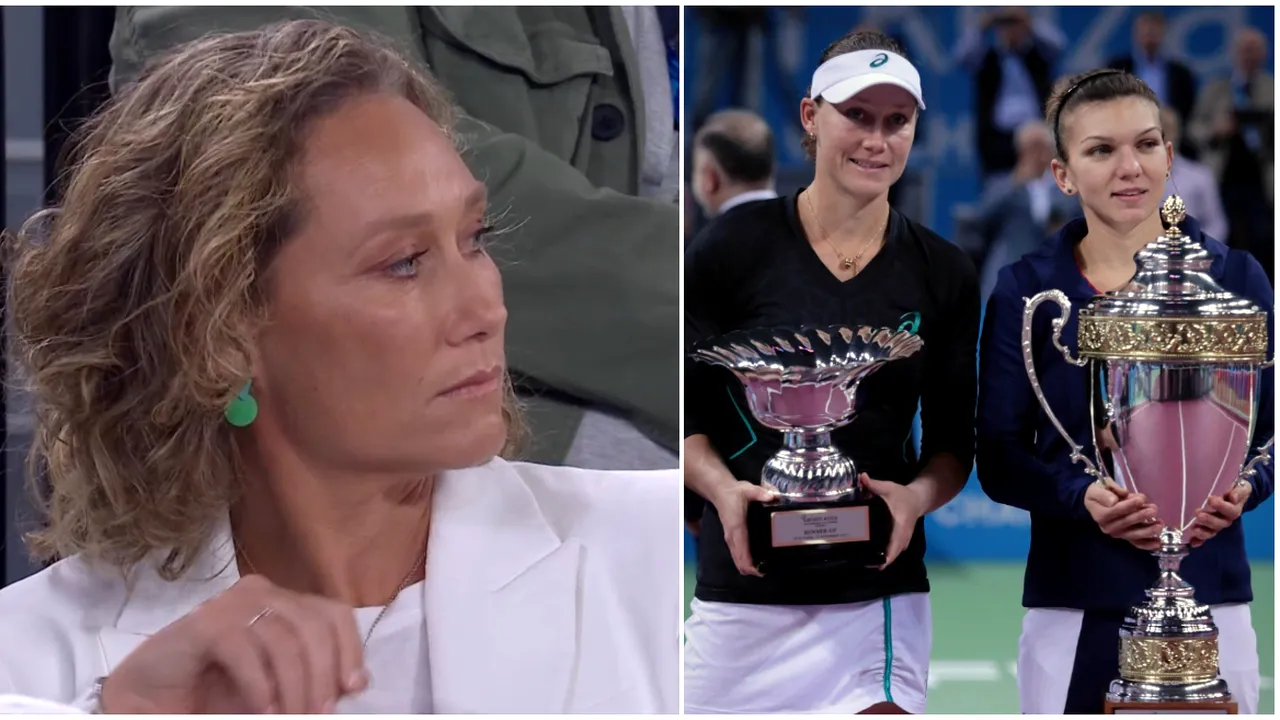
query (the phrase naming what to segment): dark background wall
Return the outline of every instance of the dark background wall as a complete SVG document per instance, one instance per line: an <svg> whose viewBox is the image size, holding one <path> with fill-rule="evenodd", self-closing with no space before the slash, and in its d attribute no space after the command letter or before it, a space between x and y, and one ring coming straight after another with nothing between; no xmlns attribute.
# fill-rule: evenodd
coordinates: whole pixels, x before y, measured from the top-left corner
<svg viewBox="0 0 1280 720"><path fill-rule="evenodd" d="M2 109L5 162L0 195L4 200L4 226L15 231L24 219L44 204L58 201L51 181L56 177L56 163L69 133L106 98L109 63L108 43L115 11L113 7L76 8L4 7L0 16L3 25L0 105ZM4 462L0 464L0 511L4 518L3 552L0 556L0 584L10 583L35 571L21 542L21 533L36 521L28 499L25 460L30 441L31 416L10 359L7 331L3 343L4 393L0 407L5 419L0 444L4 449Z"/></svg>

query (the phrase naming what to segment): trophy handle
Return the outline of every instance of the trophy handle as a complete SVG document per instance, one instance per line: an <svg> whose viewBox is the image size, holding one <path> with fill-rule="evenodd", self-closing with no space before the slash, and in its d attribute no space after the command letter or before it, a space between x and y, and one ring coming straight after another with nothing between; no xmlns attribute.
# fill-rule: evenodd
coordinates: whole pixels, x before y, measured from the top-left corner
<svg viewBox="0 0 1280 720"><path fill-rule="evenodd" d="M1256 466L1260 463L1271 463L1271 457L1270 452L1273 447L1274 439L1274 435L1260 448L1258 454L1243 467L1235 483L1246 482L1256 474ZM1265 369L1274 366L1275 360L1274 354L1271 359L1264 362L1259 365L1259 369Z"/></svg>
<svg viewBox="0 0 1280 720"><path fill-rule="evenodd" d="M1052 321L1053 333L1052 338L1054 345L1068 362L1079 367L1084 367L1088 361L1072 357L1069 349L1062 344L1061 333L1071 308L1070 301L1064 293L1058 290L1048 290L1039 293L1029 299L1024 299L1025 305L1021 341L1022 352L1026 371L1035 395L1051 422L1070 447L1072 461L1084 464L1086 473L1100 482L1104 482L1104 477L1097 468L1082 451L1083 449L1066 431L1050 407L1038 380L1033 360L1032 339L1032 321L1036 308L1045 301L1052 301L1060 307L1061 315Z"/></svg>
<svg viewBox="0 0 1280 720"><path fill-rule="evenodd" d="M1269 463L1271 459L1270 451L1273 447L1274 439L1274 435L1259 449L1258 454L1247 463L1242 469L1235 483L1247 482L1249 478L1253 477L1257 472L1255 468L1259 463Z"/></svg>

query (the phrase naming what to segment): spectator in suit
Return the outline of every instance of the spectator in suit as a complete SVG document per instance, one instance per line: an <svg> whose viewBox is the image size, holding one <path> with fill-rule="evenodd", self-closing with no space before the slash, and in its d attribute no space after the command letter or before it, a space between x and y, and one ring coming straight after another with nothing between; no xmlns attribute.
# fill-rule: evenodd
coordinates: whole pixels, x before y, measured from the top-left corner
<svg viewBox="0 0 1280 720"><path fill-rule="evenodd" d="M978 211L978 228L988 248L983 264L981 286L984 299L988 296L1001 269L1032 250L1066 221L1080 214L1079 204L1074 199L1057 191L1050 169L1055 150L1051 133L1042 121L1031 121L1019 127L1014 137L1018 160L1012 172L993 181L984 191Z"/></svg>
<svg viewBox="0 0 1280 720"><path fill-rule="evenodd" d="M966 26L956 48L957 61L975 76L975 131L979 159L984 179L990 179L1013 169L1019 160L1014 140L1015 131L1026 122L1042 119L1042 109L1050 92L1054 75L1053 68L1067 41L1060 30L1043 18L1032 19L1026 8L1014 7L985 11L978 23ZM986 40L988 30L994 31L994 42Z"/></svg>
<svg viewBox="0 0 1280 720"><path fill-rule="evenodd" d="M1163 106L1172 107L1180 124L1185 124L1193 113L1197 83L1193 72L1184 64L1165 55L1162 50L1166 27L1165 17L1158 9L1142 11L1135 17L1132 27L1133 47L1130 54L1115 57L1108 63L1108 67L1123 70L1139 77L1153 90ZM1175 149L1184 156L1195 159L1197 155L1194 146L1189 139L1184 139L1182 146L1175 145Z"/></svg>
<svg viewBox="0 0 1280 720"><path fill-rule="evenodd" d="M754 201L775 198L774 179L776 162L775 143L771 129L761 116L747 110L731 109L712 114L696 133L693 144L692 169L689 195L707 218L716 218L735 208ZM685 521L691 533L698 535L704 501L698 494L685 489Z"/></svg>
<svg viewBox="0 0 1280 720"><path fill-rule="evenodd" d="M1227 237L1229 225L1222 205L1218 183L1211 169L1203 163L1183 156L1178 149L1182 138L1181 125L1177 111L1169 106L1161 109L1161 116L1165 139L1173 145L1175 152L1171 168L1171 176L1166 182L1166 196L1177 194L1182 197L1190 213L1199 220L1204 232L1215 238Z"/></svg>
<svg viewBox="0 0 1280 720"><path fill-rule="evenodd" d="M1274 77L1264 69L1268 44L1262 33L1252 28L1244 28L1233 39L1233 71L1230 76L1208 83L1201 91L1189 130L1200 148L1201 158L1213 171L1217 179L1231 232L1227 242L1231 247L1248 250L1259 260L1269 277L1273 277L1274 239L1273 235Z"/></svg>
<svg viewBox="0 0 1280 720"><path fill-rule="evenodd" d="M696 133L693 145L691 193L707 218L714 218L742 204L756 200L774 198L775 147L773 135L767 123L759 115L746 110L732 109L714 113Z"/></svg>

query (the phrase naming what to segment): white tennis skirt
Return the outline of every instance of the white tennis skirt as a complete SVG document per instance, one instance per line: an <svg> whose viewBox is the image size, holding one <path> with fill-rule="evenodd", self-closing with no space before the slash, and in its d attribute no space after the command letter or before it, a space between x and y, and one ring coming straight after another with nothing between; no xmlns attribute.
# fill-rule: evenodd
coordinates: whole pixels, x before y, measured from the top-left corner
<svg viewBox="0 0 1280 720"><path fill-rule="evenodd" d="M686 713L858 713L877 703L891 702L915 715L925 711L931 636L931 610L927 593L915 593L853 604L798 606L783 606L693 601L685 629L684 709Z"/></svg>
<svg viewBox="0 0 1280 720"><path fill-rule="evenodd" d="M1064 710L1071 681L1078 641L1084 614L1082 610L1034 608L1025 612L1018 649L1017 676L1021 712L1027 714L1062 714ZM1260 673L1255 631L1252 626L1250 608L1246 603L1211 606L1211 613L1219 632L1219 675L1225 680L1241 715L1257 713L1260 689Z"/></svg>

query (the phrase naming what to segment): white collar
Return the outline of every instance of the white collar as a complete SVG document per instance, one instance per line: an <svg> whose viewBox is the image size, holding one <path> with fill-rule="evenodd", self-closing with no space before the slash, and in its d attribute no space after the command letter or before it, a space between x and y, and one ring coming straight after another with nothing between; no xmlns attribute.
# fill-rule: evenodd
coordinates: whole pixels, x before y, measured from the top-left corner
<svg viewBox="0 0 1280 720"><path fill-rule="evenodd" d="M722 203L717 214L722 215L729 210L743 204L754 201L772 199L777 197L776 191L772 188L766 188L747 191L734 196Z"/></svg>

